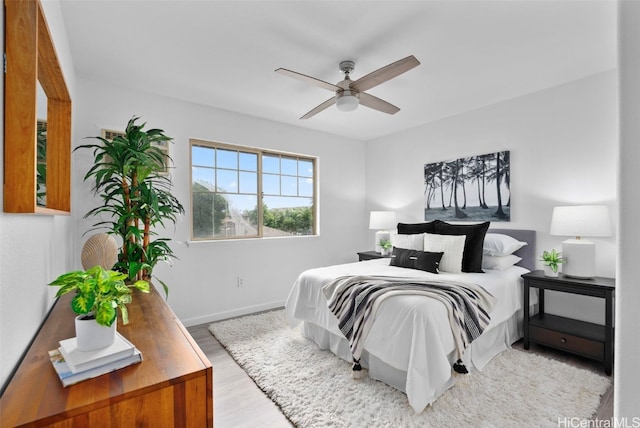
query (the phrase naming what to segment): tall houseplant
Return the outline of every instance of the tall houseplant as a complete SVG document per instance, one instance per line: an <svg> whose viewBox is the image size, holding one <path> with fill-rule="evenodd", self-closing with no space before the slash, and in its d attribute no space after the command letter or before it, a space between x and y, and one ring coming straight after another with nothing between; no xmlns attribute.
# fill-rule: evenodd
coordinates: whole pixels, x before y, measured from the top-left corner
<svg viewBox="0 0 640 428"><path fill-rule="evenodd" d="M118 259L113 269L125 273L131 283L137 280L151 280L153 270L157 263L176 257L169 244L170 239L157 237L154 227L165 226L168 222L175 223L179 215L184 214L184 208L171 192L171 181L169 176L163 173L166 169L167 155L157 146L172 141L161 129L144 129L146 123L137 124L139 117L133 117L128 123L123 136L117 136L111 140L101 137L95 137L100 143L83 145L75 149L93 149L94 164L85 175L84 180L95 179L93 190L102 200L102 204L90 210L84 217L98 216L108 218L95 223L92 230L107 228L109 233L119 236L122 243L118 255ZM158 279L167 294L169 289L164 282Z"/></svg>

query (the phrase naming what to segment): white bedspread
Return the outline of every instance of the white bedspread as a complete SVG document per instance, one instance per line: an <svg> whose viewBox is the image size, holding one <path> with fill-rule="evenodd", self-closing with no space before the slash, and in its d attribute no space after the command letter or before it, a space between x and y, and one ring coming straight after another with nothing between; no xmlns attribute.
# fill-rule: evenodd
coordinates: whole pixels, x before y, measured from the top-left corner
<svg viewBox="0 0 640 428"><path fill-rule="evenodd" d="M364 346L365 351L376 360L406 374L406 385L392 385L406 392L410 404L416 412L420 412L454 383L451 367L455 359L453 338L445 306L436 300L417 296L396 296L387 300L380 308ZM375 275L404 276L423 279L431 277L476 283L488 290L497 300L488 329L468 349L463 360L467 368L480 370L494 355L511 345L515 333L513 326L521 317L523 283L520 276L529 270L515 266L503 271L489 270L485 273L467 273L459 274L441 273L437 275L417 270L389 266L389 259L377 259L367 261L311 269L302 273L295 283L286 302L285 309L290 324L294 326L303 321L313 328L317 326L329 332L336 340L345 339L338 327L337 318L328 310L326 299L322 292L322 286L338 276L349 275ZM371 377L385 380L386 374L374 375L372 370ZM340 356L348 360L349 356L331 349ZM495 327L502 327L510 322L506 332ZM509 338L506 344L505 333Z"/></svg>

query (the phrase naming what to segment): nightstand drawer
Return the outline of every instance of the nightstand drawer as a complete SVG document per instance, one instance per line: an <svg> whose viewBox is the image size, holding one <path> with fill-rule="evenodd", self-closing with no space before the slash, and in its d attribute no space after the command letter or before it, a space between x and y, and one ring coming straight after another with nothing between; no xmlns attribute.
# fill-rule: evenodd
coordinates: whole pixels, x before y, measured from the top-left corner
<svg viewBox="0 0 640 428"><path fill-rule="evenodd" d="M556 331L529 325L529 336L531 340L546 345L603 361L604 357L604 343Z"/></svg>

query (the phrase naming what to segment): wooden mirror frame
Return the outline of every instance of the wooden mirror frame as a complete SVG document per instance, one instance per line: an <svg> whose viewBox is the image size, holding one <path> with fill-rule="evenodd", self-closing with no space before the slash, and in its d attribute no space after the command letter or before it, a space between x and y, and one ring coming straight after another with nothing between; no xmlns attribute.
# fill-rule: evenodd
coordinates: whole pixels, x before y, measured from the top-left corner
<svg viewBox="0 0 640 428"><path fill-rule="evenodd" d="M15 213L69 214L70 208L71 100L50 34L48 26L39 0L25 0L19 1L5 0L5 43L6 47L4 149L4 212ZM38 206L36 200L37 187L36 170L37 159L36 142L36 90L38 80L47 95L47 142L46 207Z"/></svg>

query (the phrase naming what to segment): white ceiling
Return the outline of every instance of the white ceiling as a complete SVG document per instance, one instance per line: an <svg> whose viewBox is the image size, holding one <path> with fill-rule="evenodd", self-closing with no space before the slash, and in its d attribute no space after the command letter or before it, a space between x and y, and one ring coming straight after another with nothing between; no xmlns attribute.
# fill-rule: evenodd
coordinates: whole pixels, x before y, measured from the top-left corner
<svg viewBox="0 0 640 428"><path fill-rule="evenodd" d="M156 93L200 104L362 140L367 140L608 70L616 68L616 2L576 0L364 1L240 1L60 0L77 76L91 80ZM340 112L334 106L305 121L298 118L333 95L329 91L274 73L280 66L335 83L343 79L337 63L348 58L356 62L353 80L412 53L423 64L367 92L402 108L392 116L362 107L353 112Z"/></svg>

